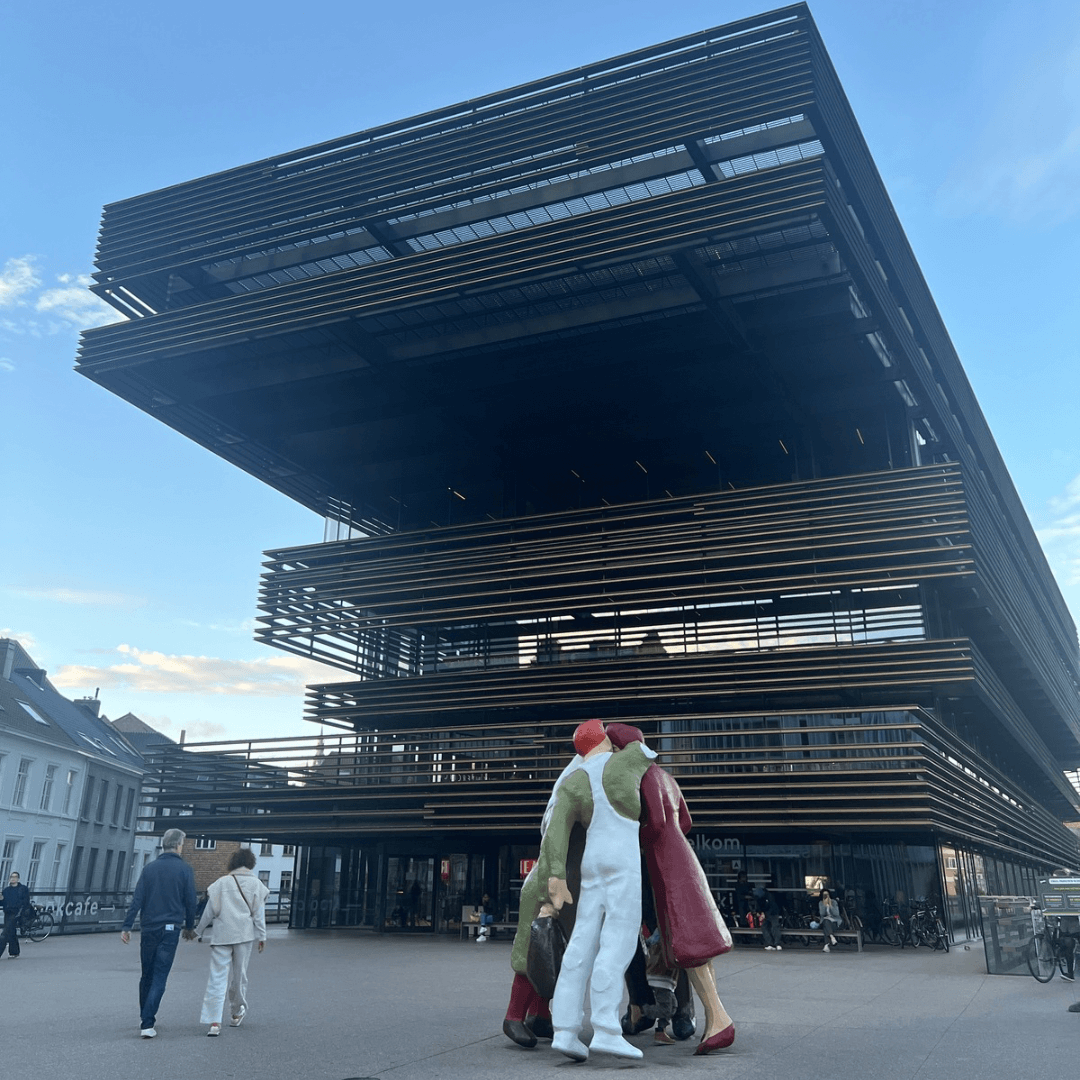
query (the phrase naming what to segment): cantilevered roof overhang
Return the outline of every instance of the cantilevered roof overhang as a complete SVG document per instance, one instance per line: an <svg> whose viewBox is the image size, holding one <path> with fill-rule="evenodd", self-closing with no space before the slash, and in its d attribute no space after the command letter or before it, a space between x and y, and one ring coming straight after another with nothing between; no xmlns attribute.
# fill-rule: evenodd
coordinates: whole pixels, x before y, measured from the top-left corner
<svg viewBox="0 0 1080 1080"><path fill-rule="evenodd" d="M475 522L935 463L960 463L987 576L964 601L1000 646L999 666L1059 718L1065 751L1078 737L1076 631L898 221L806 5L798 4L491 95L110 205L103 216L94 289L129 319L84 333L77 370L301 503L373 533Z"/></svg>

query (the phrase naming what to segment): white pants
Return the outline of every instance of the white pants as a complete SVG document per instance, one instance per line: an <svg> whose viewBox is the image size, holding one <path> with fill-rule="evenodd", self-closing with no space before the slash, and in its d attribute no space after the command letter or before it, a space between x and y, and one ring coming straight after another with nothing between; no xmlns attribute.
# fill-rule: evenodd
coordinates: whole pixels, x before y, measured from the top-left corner
<svg viewBox="0 0 1080 1080"><path fill-rule="evenodd" d="M587 884L583 880L574 929L564 955L551 1007L553 1028L578 1034L583 1026L585 993L589 991L592 1028L614 1036L622 1036L619 1010L624 990L624 975L637 947L641 921L640 874L630 873L615 879Z"/></svg>
<svg viewBox="0 0 1080 1080"><path fill-rule="evenodd" d="M239 1015L247 1006L246 993L248 981L247 968L254 941L225 945L211 945L210 972L202 1006L201 1023L209 1024L222 1022L226 993L228 997L232 1016Z"/></svg>
<svg viewBox="0 0 1080 1080"><path fill-rule="evenodd" d="M589 776L594 806L583 855L580 893L573 932L565 950L551 1006L552 1024L556 1031L568 1031L576 1036L584 1024L584 998L589 991L591 1022L594 1032L603 1032L615 1038L622 1038L619 1010L624 988L624 975L638 945L641 916L641 876L638 840L639 822L621 817L612 807L602 787L603 768L610 754L603 754L582 766Z"/></svg>

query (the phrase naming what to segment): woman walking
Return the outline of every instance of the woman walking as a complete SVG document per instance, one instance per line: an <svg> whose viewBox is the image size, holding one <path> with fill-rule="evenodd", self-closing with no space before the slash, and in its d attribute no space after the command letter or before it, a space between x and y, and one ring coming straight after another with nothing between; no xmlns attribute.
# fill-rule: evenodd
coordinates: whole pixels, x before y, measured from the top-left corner
<svg viewBox="0 0 1080 1080"><path fill-rule="evenodd" d="M830 952L830 945L838 944L834 933L841 928L842 922L837 901L832 899L828 890L823 890L819 903L819 915L823 936L826 940L822 951Z"/></svg>
<svg viewBox="0 0 1080 1080"><path fill-rule="evenodd" d="M256 859L251 849L241 848L230 857L227 873L209 886L207 903L197 926L199 938L209 928L211 949L210 972L202 1007L201 1022L209 1025L208 1036L220 1035L225 999L228 993L231 1015L230 1026L239 1027L246 1014L247 967L253 943L257 940L259 953L263 951L266 938L265 912L264 907L269 890L253 873Z"/></svg>

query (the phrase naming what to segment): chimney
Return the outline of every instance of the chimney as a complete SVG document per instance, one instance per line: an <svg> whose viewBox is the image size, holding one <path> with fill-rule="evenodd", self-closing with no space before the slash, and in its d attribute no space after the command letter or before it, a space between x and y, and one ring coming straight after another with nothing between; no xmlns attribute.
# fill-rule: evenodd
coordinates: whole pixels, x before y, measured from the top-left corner
<svg viewBox="0 0 1080 1080"><path fill-rule="evenodd" d="M10 681L15 660L17 647L15 642L9 639L0 641L0 675L6 680Z"/></svg>
<svg viewBox="0 0 1080 1080"><path fill-rule="evenodd" d="M79 707L94 717L100 716L100 701L96 698L85 697L83 698L75 699L74 703Z"/></svg>

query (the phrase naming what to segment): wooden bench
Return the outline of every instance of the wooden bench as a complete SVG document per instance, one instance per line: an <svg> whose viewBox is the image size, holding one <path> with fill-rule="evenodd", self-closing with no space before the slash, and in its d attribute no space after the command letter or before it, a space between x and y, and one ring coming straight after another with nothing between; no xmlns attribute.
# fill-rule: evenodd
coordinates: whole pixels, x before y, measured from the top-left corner
<svg viewBox="0 0 1080 1080"><path fill-rule="evenodd" d="M819 944L824 944L824 939L820 930L805 928L782 927L781 932L781 942L791 944L796 938L809 940L812 946L817 940ZM760 928L740 927L729 927L729 931L736 942L750 941L761 938L762 932ZM855 943L859 952L863 951L863 934L861 930L837 930L834 935L837 939Z"/></svg>

